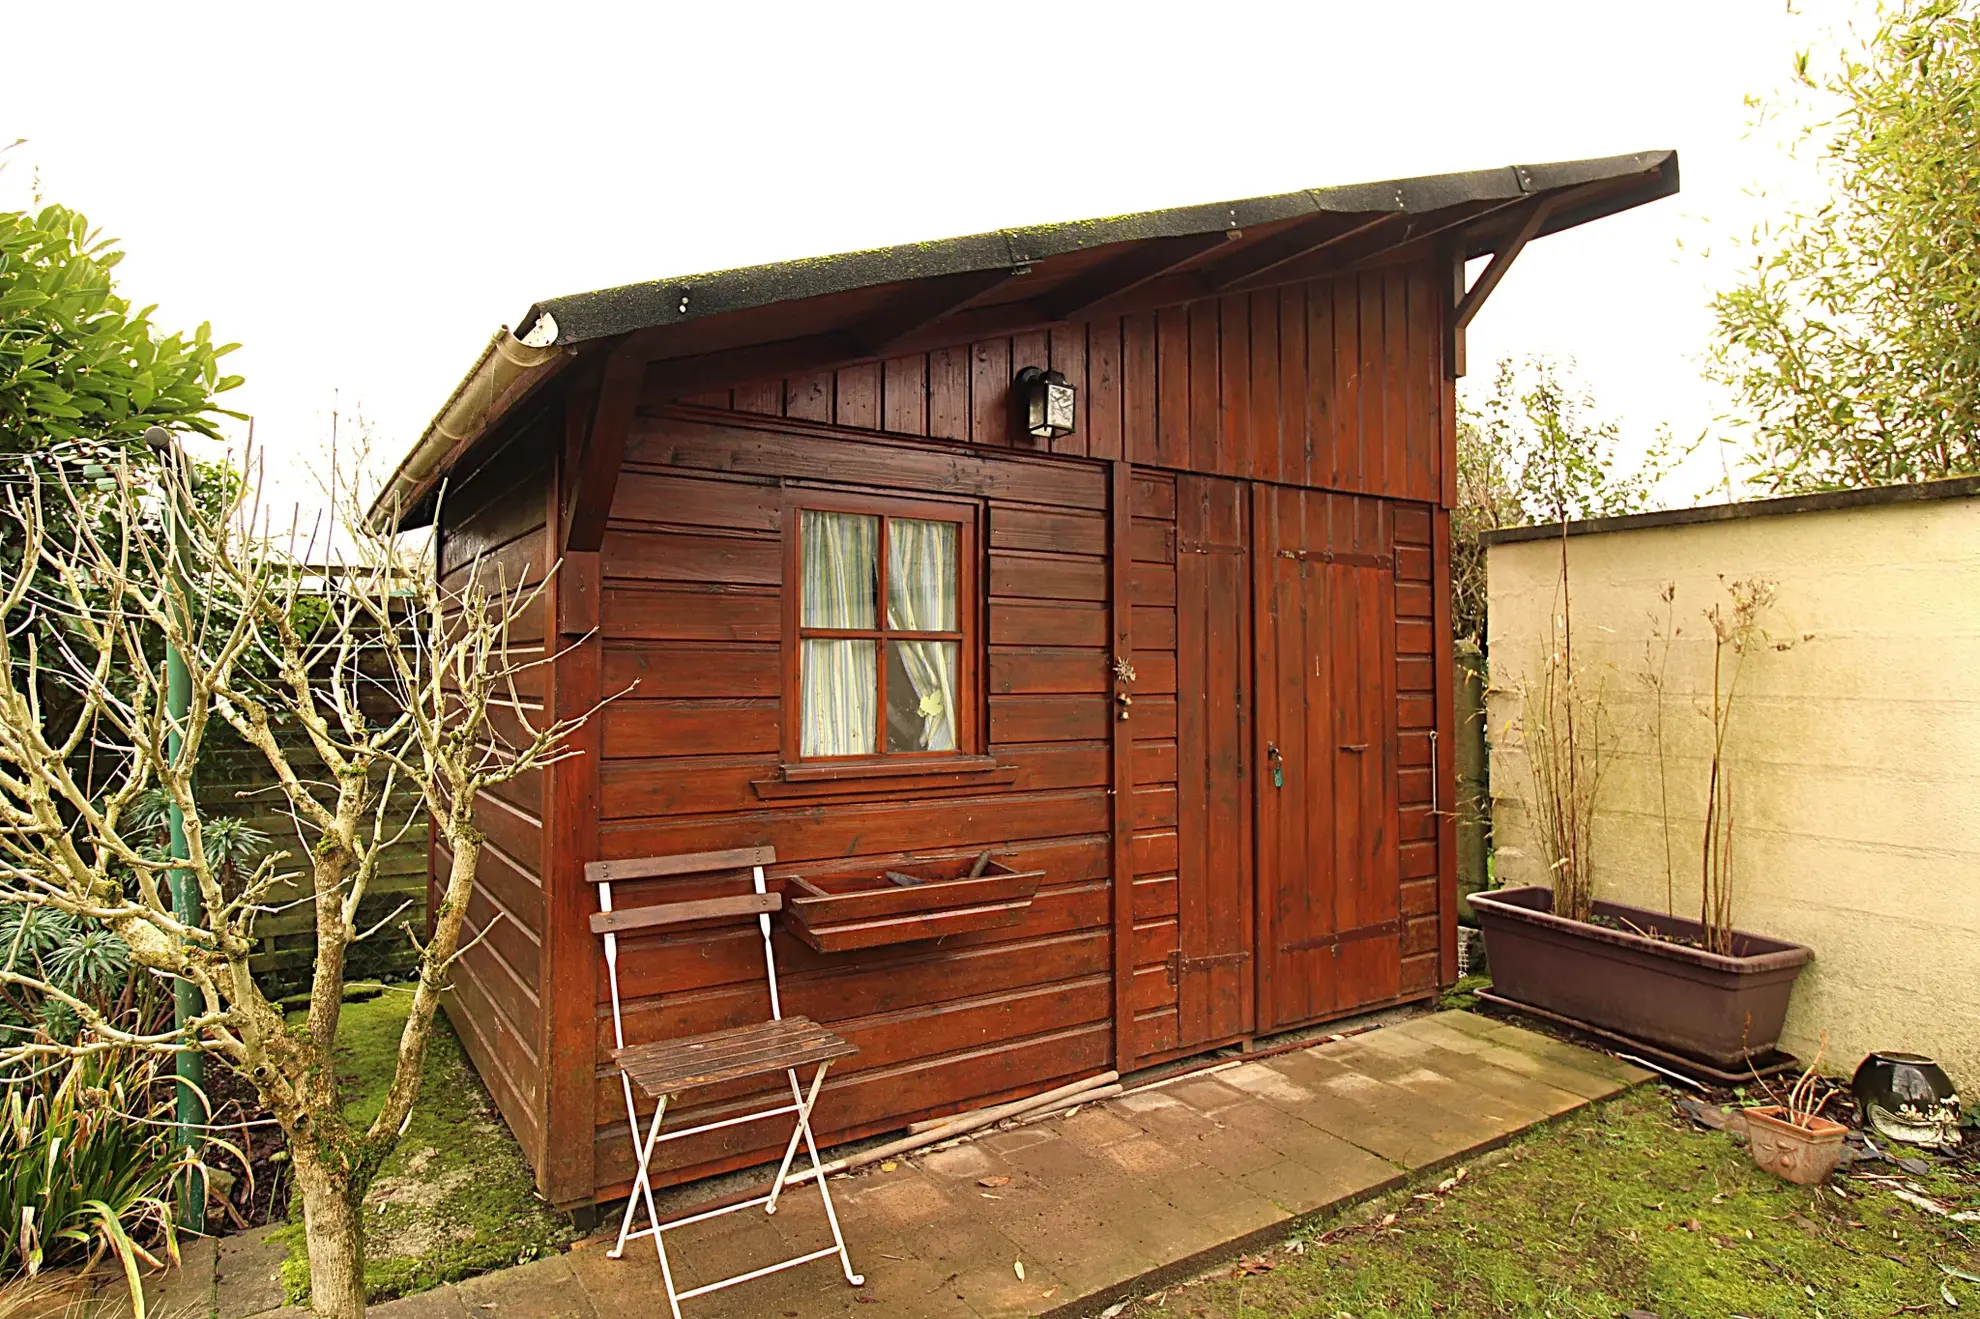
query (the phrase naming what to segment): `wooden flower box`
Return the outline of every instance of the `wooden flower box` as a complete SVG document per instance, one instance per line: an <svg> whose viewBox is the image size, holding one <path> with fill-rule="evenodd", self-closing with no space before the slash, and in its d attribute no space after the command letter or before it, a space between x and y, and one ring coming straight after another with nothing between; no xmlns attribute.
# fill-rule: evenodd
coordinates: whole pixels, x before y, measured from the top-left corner
<svg viewBox="0 0 1980 1319"><path fill-rule="evenodd" d="M954 935L1015 925L1022 920L1045 873L1039 870L1018 871L992 860L978 877L970 878L975 859L968 858L907 864L888 869L922 880L918 884L900 885L879 874L851 878L854 887L832 893L800 877L790 876L784 911L791 932L822 953L845 952L891 944L942 939Z"/></svg>

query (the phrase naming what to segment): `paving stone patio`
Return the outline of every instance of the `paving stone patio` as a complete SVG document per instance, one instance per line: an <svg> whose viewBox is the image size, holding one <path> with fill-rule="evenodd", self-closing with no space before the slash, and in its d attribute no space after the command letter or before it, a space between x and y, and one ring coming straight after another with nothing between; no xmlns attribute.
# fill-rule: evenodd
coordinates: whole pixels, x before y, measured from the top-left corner
<svg viewBox="0 0 1980 1319"><path fill-rule="evenodd" d="M1537 1124L1650 1079L1651 1073L1491 1018L1447 1011L1238 1065L1082 1109L1072 1117L1001 1131L834 1181L835 1201L865 1287L851 1288L830 1258L689 1301L687 1319L803 1318L844 1314L933 1316L1084 1315L1279 1237L1300 1216L1384 1192L1415 1172L1463 1160ZM644 1242L615 1262L596 1238L567 1254L373 1308L378 1319L647 1319L667 1313L656 1260ZM669 1250L683 1289L829 1242L818 1197L795 1192L772 1218L748 1210L668 1234ZM220 1319L251 1315L268 1304L266 1271L235 1246L214 1290Z"/></svg>

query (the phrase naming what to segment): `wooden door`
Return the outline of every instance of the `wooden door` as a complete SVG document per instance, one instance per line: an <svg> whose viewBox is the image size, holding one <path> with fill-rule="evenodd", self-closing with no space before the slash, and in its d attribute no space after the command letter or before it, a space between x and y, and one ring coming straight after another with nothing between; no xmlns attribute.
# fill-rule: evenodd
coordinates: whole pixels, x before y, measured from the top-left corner
<svg viewBox="0 0 1980 1319"><path fill-rule="evenodd" d="M1176 574L1177 628L1177 947L1167 955L1165 974L1176 991L1178 1052L1238 1038L1254 1030L1253 793L1249 719L1251 678L1250 523L1246 482L1183 475L1177 479Z"/></svg>
<svg viewBox="0 0 1980 1319"><path fill-rule="evenodd" d="M1382 501L1260 485L1256 492L1257 558L1255 573L1258 691L1259 1029L1274 1030L1395 999L1401 993L1401 897L1397 850L1398 794L1394 552L1388 507Z"/></svg>

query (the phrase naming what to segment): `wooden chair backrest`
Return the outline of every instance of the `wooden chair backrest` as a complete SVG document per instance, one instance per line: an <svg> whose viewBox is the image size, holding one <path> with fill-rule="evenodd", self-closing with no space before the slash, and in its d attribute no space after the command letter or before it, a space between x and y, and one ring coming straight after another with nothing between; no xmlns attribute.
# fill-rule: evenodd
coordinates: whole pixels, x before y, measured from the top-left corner
<svg viewBox="0 0 1980 1319"><path fill-rule="evenodd" d="M588 863L585 868L586 879L598 887L600 910L590 916L590 930L603 938L609 981L616 1047L625 1048L618 980L618 938L621 934L731 916L755 915L763 942L766 976L773 1019L781 1020L781 1008L768 913L782 910L782 893L768 891L763 868L776 862L774 849L766 846L686 855ZM612 905L613 882L741 870L751 870L754 891L748 894L660 903L620 910Z"/></svg>
<svg viewBox="0 0 1980 1319"><path fill-rule="evenodd" d="M782 893L760 892L742 895L651 904L635 908L600 910L589 917L593 934L624 933L731 916L757 915L782 910ZM585 868L587 881L601 885L601 907L610 892L604 886L616 881L665 877L757 868L775 863L774 848L760 847L677 856L588 863Z"/></svg>

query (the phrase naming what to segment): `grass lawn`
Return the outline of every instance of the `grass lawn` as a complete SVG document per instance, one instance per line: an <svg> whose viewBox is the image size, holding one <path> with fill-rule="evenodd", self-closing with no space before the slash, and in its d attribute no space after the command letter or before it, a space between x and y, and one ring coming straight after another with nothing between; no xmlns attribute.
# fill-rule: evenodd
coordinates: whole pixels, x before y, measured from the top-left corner
<svg viewBox="0 0 1980 1319"><path fill-rule="evenodd" d="M1980 1209L1980 1179L1936 1169L1915 1179L1882 1162L1846 1173L1821 1190L1793 1187L1755 1169L1742 1145L1673 1117L1669 1092L1647 1087L1538 1131L1509 1147L1336 1219L1312 1225L1286 1243L1227 1271L1137 1302L1123 1318L1305 1319L1488 1316L1614 1317L1638 1313L1673 1319L1951 1315L1942 1286L1965 1312L1980 1312L1980 1286L1947 1273L1946 1267L1980 1275L1980 1223L1955 1224L1899 1201L1888 1189L1909 1184L1953 1211Z"/></svg>
<svg viewBox="0 0 1980 1319"><path fill-rule="evenodd" d="M408 1129L366 1199L367 1254L366 1279L374 1303L557 1252L576 1237L568 1221L537 1198L528 1166L443 1014L437 1021L426 1061L423 1087ZM339 1079L346 1092L345 1113L353 1122L368 1123L383 1101L411 994L392 986L371 1001L345 1003L339 1024ZM292 1302L307 1299L308 1269L298 1196L291 1210L295 1221L283 1230L291 1251L283 1275Z"/></svg>

